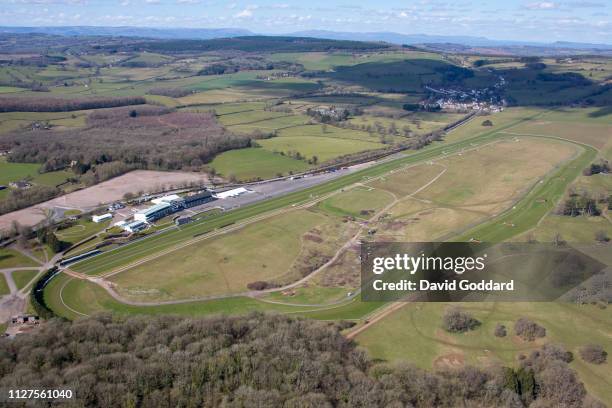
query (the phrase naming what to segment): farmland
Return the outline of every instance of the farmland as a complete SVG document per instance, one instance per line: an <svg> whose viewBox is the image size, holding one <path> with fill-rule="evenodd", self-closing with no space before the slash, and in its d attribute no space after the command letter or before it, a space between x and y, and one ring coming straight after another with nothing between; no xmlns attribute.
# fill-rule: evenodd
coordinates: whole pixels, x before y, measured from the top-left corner
<svg viewBox="0 0 612 408"><path fill-rule="evenodd" d="M253 51L251 40L131 42L105 47L72 48L61 63L1 66L2 96L42 112L0 112L0 185L25 179L37 186L62 186L62 196L1 216L0 227L10 230L14 220L29 226L48 219L53 211L71 220L43 227L49 235L1 236L0 269L22 268L9 272L18 288L26 287L41 267L27 253L46 263L53 255L43 240L53 236L68 246L92 239L63 256L79 255L96 249L101 252L67 265L44 287L44 303L56 315L74 320L104 311L119 314L231 315L262 311L333 321L348 320L344 332L372 357L389 363L409 362L425 369L499 365L517 367L517 356L549 343L560 343L575 354L588 340L603 345L610 353L610 316L603 301L581 305L554 303L477 303L460 305L482 323L476 330L461 334L444 332L440 323L447 304L364 302L360 296L361 244L365 242L474 241L573 242L593 244L592 256L605 261L612 234L609 206L611 184L608 172L589 174L588 170L612 159L612 122L605 83L609 66L596 59L565 63L548 58L544 67L512 59L495 63L494 57L451 55L380 44L339 42L332 50L324 39L296 43L270 39L271 49ZM96 235L120 219L132 219L135 212L149 205L150 194L189 194L205 187L220 191L241 186L255 191L244 201L217 201L204 208L184 210L185 224L174 222L179 213L167 214L136 235L113 227L114 241ZM592 367L577 357L571 364L591 394L610 404L608 364ZM547 328L547 338L528 343L513 335L498 339L492 332L499 322L511 329L515 320L527 316ZM113 222L93 223L89 214L116 210L106 204L118 201L128 205L115 211ZM568 216L563 209L582 198L591 204ZM0 293L7 294L9 282L0 281ZM84 111L81 107L94 101L100 105ZM10 195L3 189L0 201Z"/></svg>

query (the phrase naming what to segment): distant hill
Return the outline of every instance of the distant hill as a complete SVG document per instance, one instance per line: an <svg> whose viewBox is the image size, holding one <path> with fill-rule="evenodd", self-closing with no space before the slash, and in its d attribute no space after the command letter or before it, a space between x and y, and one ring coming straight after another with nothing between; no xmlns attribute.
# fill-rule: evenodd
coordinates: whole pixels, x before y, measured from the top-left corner
<svg viewBox="0 0 612 408"><path fill-rule="evenodd" d="M76 26L64 26L62 27L0 27L0 33L23 34L28 33L32 33L67 36L111 36L155 38L162 39L208 39L233 37L255 35L246 29L230 28L209 29L201 28L164 28L130 27L126 26L118 27Z"/></svg>
<svg viewBox="0 0 612 408"><path fill-rule="evenodd" d="M170 53L177 52L197 52L227 50L234 50L248 52L303 52L340 50L351 51L362 51L389 48L389 44L372 42L337 40L315 38L280 36L246 36L242 37L223 38L203 40L176 39L138 42L130 44L126 47L133 50Z"/></svg>
<svg viewBox="0 0 612 408"><path fill-rule="evenodd" d="M485 37L465 36L445 36L421 34L403 34L392 32L340 32L319 30L293 32L289 35L342 40L371 41L382 41L397 44L406 44L410 45L421 44L454 44L472 47L530 47L570 49L585 50L593 49L604 50L612 50L612 44L599 44L572 42L558 42L548 43L521 41L505 40L493 40Z"/></svg>

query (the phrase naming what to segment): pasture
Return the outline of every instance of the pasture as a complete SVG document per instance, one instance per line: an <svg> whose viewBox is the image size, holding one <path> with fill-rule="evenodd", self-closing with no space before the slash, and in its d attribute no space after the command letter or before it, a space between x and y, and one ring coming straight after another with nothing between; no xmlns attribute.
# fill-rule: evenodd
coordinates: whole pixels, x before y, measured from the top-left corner
<svg viewBox="0 0 612 408"><path fill-rule="evenodd" d="M39 271L34 269L32 270L21 270L12 272L12 276L18 289L24 288L29 283L30 283L39 272Z"/></svg>
<svg viewBox="0 0 612 408"><path fill-rule="evenodd" d="M348 216L363 220L367 220L384 207L389 204L394 200L394 196L390 193L386 191L377 189L370 187L364 186L362 187L356 187L344 192L335 195L319 203L317 208L327 213L339 216Z"/></svg>
<svg viewBox="0 0 612 408"><path fill-rule="evenodd" d="M444 331L441 326L443 311L450 305L443 303L409 303L361 333L356 338L357 342L368 350L372 357L393 362L408 361L423 368L442 368L499 363L514 366L519 353L527 354L546 343L560 343L575 354L571 365L578 373L590 392L608 403L612 402L608 363L598 366L584 363L578 355L578 348L589 343L603 344L606 349L612 348L611 332L612 316L607 310L591 305L583 306L559 303L465 303L460 305L482 323L476 330L461 334L455 334ZM546 337L533 342L526 342L513 335L513 323L520 317L529 317L547 329ZM505 324L509 332L507 337L499 338L492 334L497 323Z"/></svg>
<svg viewBox="0 0 612 408"><path fill-rule="evenodd" d="M244 149L234 150L225 152L219 155L210 163L210 167L214 168L220 175L227 179L235 177L239 180L247 180L259 178L272 178L278 175L285 175L304 171L311 167L304 161L274 153L262 148L246 148Z"/></svg>
<svg viewBox="0 0 612 408"><path fill-rule="evenodd" d="M175 251L166 256L157 259L151 264L146 263L115 275L110 278L119 293L127 299L152 300L182 299L249 291L247 284L257 281L264 281L280 278L285 275L300 253L302 246L301 237L308 231L326 222L326 218L310 211L298 211L285 214L197 243Z"/></svg>
<svg viewBox="0 0 612 408"><path fill-rule="evenodd" d="M0 269L5 269L15 267L19 267L38 266L38 264L32 260L32 259L13 249L4 248L0 248Z"/></svg>

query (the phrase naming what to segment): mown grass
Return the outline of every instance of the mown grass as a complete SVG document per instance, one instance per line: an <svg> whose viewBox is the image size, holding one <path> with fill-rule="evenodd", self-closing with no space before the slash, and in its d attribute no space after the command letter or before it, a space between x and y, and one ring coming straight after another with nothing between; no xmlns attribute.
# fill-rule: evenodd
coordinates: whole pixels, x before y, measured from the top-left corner
<svg viewBox="0 0 612 408"><path fill-rule="evenodd" d="M18 289L24 288L39 272L38 270L21 270L17 271L13 271L12 276L15 283Z"/></svg>
<svg viewBox="0 0 612 408"><path fill-rule="evenodd" d="M36 262L30 258L13 249L0 248L0 269L3 269L16 267L20 267L39 266Z"/></svg>
<svg viewBox="0 0 612 408"><path fill-rule="evenodd" d="M229 178L233 175L239 180L246 180L258 178L271 178L279 175L285 175L291 172L295 173L303 171L310 167L304 160L298 160L278 154L273 153L268 150L261 148L248 148L225 152L215 157L210 166L223 176Z"/></svg>
<svg viewBox="0 0 612 408"><path fill-rule="evenodd" d="M107 271L163 249L168 248L178 243L191 238L195 235L205 233L226 225L269 211L285 207L292 204L308 200L312 197L334 191L370 177L379 176L399 167L439 156L443 151L448 153L462 149L469 146L473 143L483 143L495 137L495 132L490 132L468 140L461 141L451 144L438 144L427 147L404 158L379 164L353 173L323 184L277 198L261 202L216 216L203 221L190 224L180 229L169 231L110 252L105 253L94 258L75 264L72 268L78 271L92 274L96 274Z"/></svg>

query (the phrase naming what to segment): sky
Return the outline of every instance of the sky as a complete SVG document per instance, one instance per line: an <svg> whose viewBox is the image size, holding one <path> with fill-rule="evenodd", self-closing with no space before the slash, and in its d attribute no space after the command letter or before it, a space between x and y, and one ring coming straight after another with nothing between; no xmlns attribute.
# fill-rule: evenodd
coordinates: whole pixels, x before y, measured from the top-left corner
<svg viewBox="0 0 612 408"><path fill-rule="evenodd" d="M280 34L306 30L356 31L361 32L391 31L405 34L462 35L485 37L492 39L547 42L558 41L569 41L612 44L612 0L576 0L560 1L507 0L453 1L425 0L409 1L387 0L309 0L294 1L284 0L217 1L210 0L0 0L0 26L61 26L72 25L210 28L242 28L264 34Z"/></svg>

